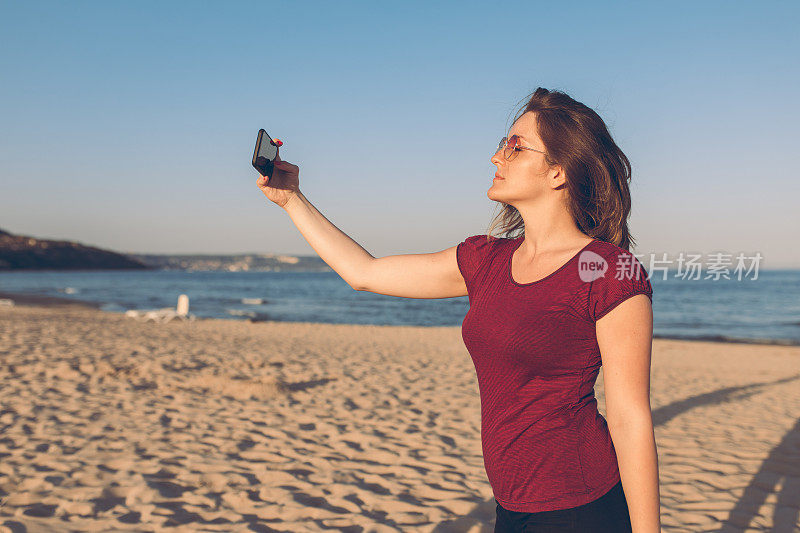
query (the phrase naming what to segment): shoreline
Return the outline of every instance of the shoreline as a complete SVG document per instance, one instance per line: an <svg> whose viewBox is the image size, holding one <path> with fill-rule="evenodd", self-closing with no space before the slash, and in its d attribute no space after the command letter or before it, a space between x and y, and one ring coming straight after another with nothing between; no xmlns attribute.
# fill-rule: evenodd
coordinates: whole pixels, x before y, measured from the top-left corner
<svg viewBox="0 0 800 533"><path fill-rule="evenodd" d="M50 307L73 306L95 309L99 311L102 304L94 302L82 300L76 300L62 297L48 296L20 293L0 292L0 299L9 299L14 301L14 305L41 307Z"/></svg>
<svg viewBox="0 0 800 533"><path fill-rule="evenodd" d="M68 306L94 309L104 313L125 314L113 311L107 311L100 309L102 303L52 296L46 296L20 293L0 292L0 299L8 299L13 300L15 305L39 307L57 307ZM769 346L800 346L800 341L788 339L761 339L731 338L721 335L713 335L698 337L675 336L654 334L653 339L695 342L707 342L729 344L739 344ZM229 320L234 322L251 324L269 322L289 323L293 321L287 321L251 319L246 320L233 318L211 318L215 320ZM197 320L208 320L209 318L197 317ZM451 326L436 326L439 327L461 327L458 325ZM295 321L299 323L311 323L304 321ZM410 327L430 327L428 326L406 326ZM318 324L329 324L323 322ZM390 324L386 326L395 326Z"/></svg>

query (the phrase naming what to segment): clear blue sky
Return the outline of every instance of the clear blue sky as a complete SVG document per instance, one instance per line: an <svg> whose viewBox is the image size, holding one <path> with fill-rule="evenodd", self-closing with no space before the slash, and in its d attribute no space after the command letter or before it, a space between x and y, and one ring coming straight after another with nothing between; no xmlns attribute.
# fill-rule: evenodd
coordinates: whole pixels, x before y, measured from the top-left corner
<svg viewBox="0 0 800 533"><path fill-rule="evenodd" d="M375 256L438 251L485 230L496 205L485 196L495 169L488 160L520 100L539 86L562 90L598 111L633 164L631 229L639 244L635 252L762 252L762 268L800 266L796 232L800 227L798 64L798 2L735 3L720 1L655 3L539 2L483 3L471 2L229 2L3 2L0 6L0 228L43 238L68 239L125 252L180 253L276 252L314 254L286 214L261 194L250 161L256 132L261 127L283 140L282 157L300 166L301 190L323 214Z"/></svg>

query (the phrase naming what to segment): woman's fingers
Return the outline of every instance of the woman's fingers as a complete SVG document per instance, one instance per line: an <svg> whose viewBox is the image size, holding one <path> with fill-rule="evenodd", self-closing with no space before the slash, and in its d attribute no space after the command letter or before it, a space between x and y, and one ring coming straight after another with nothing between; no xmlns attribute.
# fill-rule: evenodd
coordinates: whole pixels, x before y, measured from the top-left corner
<svg viewBox="0 0 800 533"><path fill-rule="evenodd" d="M279 154L279 151L276 151L276 155L273 161L274 165L279 166L279 168L282 161ZM276 138L272 140L272 144L278 147L282 146L283 142Z"/></svg>

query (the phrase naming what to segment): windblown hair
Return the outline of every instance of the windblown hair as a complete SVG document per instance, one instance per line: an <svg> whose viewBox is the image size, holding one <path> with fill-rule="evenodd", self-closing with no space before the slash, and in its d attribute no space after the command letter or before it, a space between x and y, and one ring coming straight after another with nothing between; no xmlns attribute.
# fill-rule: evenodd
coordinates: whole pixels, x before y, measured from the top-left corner
<svg viewBox="0 0 800 533"><path fill-rule="evenodd" d="M515 123L525 112L535 112L537 120L537 131L545 146L545 160L548 165L560 165L565 170L569 209L579 229L590 237L614 244L628 250L635 242L628 229L627 219L631 208L629 185L631 177L631 166L629 160L613 140L604 122L596 112L562 92L539 87L529 97L514 119ZM493 218L487 232L488 238L505 237L524 235L524 222L516 207L500 202L501 212ZM500 235L491 235L496 228Z"/></svg>

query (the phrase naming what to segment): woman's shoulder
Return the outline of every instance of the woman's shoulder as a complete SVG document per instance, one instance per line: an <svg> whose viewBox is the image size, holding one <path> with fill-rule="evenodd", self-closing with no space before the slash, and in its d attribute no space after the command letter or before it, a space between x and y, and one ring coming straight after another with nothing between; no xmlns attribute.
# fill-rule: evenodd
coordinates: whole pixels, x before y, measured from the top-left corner
<svg viewBox="0 0 800 533"><path fill-rule="evenodd" d="M590 249L608 261L613 261L614 263L623 262L639 262L637 256L629 250L617 245L599 239L595 239L592 244Z"/></svg>
<svg viewBox="0 0 800 533"><path fill-rule="evenodd" d="M459 267L465 279L470 280L482 265L486 262L488 258L496 254L509 239L484 234L469 236L457 245L457 250L456 254Z"/></svg>
<svg viewBox="0 0 800 533"><path fill-rule="evenodd" d="M592 268L586 270L586 274L581 276L583 280L589 282L589 315L596 321L626 299L637 294L645 294L652 300L653 289L646 270L635 254L625 248L603 241L596 240L592 249L600 258L594 258Z"/></svg>
<svg viewBox="0 0 800 533"><path fill-rule="evenodd" d="M502 242L511 240L507 238L484 234L476 234L468 237L462 242L476 248L489 248L498 246Z"/></svg>
<svg viewBox="0 0 800 533"><path fill-rule="evenodd" d="M500 250L514 239L484 234L469 236L457 246L466 254L478 258L483 258L493 254Z"/></svg>

